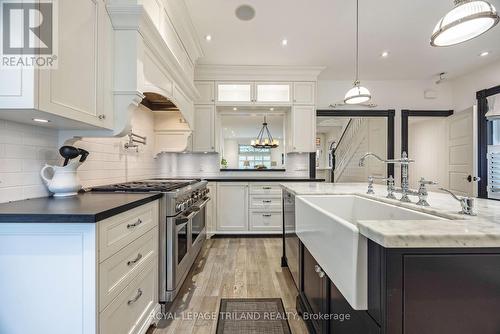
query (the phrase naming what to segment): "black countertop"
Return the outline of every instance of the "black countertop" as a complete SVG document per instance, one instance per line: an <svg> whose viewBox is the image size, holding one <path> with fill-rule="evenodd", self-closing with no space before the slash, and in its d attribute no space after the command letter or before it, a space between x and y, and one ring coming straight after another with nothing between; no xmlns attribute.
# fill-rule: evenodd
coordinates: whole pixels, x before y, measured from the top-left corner
<svg viewBox="0 0 500 334"><path fill-rule="evenodd" d="M0 223L95 223L105 219L161 198L163 194L155 193L148 194L140 193L84 193L76 196L61 198L48 197L24 200L0 204Z"/></svg>
<svg viewBox="0 0 500 334"><path fill-rule="evenodd" d="M200 179L212 182L324 182L326 179L317 179L294 177L266 177L244 176L216 176L212 177L203 177Z"/></svg>

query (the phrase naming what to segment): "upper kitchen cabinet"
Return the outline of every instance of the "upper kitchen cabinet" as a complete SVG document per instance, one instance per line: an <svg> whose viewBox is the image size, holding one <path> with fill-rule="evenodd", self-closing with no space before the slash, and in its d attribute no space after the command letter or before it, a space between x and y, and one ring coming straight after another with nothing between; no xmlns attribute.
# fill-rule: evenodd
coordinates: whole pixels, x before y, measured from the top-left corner
<svg viewBox="0 0 500 334"><path fill-rule="evenodd" d="M292 84L288 83L278 83L256 82L255 85L255 103L260 104L270 105L285 104L291 104Z"/></svg>
<svg viewBox="0 0 500 334"><path fill-rule="evenodd" d="M294 106L288 116L288 130L287 153L296 153L315 152L316 150L315 140L316 136L316 111L314 106Z"/></svg>
<svg viewBox="0 0 500 334"><path fill-rule="evenodd" d="M293 103L296 105L315 105L316 86L316 82L293 82Z"/></svg>
<svg viewBox="0 0 500 334"><path fill-rule="evenodd" d="M194 127L195 129L193 133L193 152L216 152L215 139L215 106L211 105L196 105L194 115Z"/></svg>
<svg viewBox="0 0 500 334"><path fill-rule="evenodd" d="M197 89L199 94L199 98L194 102L197 104L214 104L215 102L215 83L212 81L196 81L195 84L196 89Z"/></svg>
<svg viewBox="0 0 500 334"><path fill-rule="evenodd" d="M228 105L244 104L246 105L255 103L254 92L254 84L251 82L216 82L216 104L230 104Z"/></svg>
<svg viewBox="0 0 500 334"><path fill-rule="evenodd" d="M60 128L87 129L109 129L113 127L113 28L103 0L78 0L58 3L58 49L55 54L58 60L57 69L35 69L31 68L5 69L0 70L3 83L10 83L0 85L0 117L21 122L32 122L32 118L40 118L49 120L53 126Z"/></svg>
<svg viewBox="0 0 500 334"><path fill-rule="evenodd" d="M230 81L226 82L215 82L215 94L216 96L215 103L221 105L284 105L315 105L315 82L233 82ZM201 97L198 103L203 104L212 103L212 86L210 81L197 81L196 84Z"/></svg>

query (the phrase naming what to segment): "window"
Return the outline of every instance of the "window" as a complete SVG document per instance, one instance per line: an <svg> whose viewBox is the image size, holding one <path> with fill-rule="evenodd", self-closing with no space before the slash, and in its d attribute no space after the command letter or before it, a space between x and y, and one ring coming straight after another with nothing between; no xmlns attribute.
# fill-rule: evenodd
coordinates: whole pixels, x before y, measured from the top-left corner
<svg viewBox="0 0 500 334"><path fill-rule="evenodd" d="M255 166L264 166L267 168L271 168L271 149L267 148L255 148L250 145L239 145L239 168L242 169L248 168L251 169L255 168Z"/></svg>

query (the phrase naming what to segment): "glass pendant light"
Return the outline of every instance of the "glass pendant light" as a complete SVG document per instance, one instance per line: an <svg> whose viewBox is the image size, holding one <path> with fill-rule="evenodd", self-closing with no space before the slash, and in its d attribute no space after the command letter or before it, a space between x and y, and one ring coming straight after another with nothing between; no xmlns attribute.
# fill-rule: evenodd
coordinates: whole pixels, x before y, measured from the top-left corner
<svg viewBox="0 0 500 334"><path fill-rule="evenodd" d="M434 29L430 42L432 46L449 46L458 44L472 39L486 32L498 24L500 18L494 6L486 1L462 0L454 0L455 8L442 17Z"/></svg>
<svg viewBox="0 0 500 334"><path fill-rule="evenodd" d="M359 104L367 102L371 99L371 95L368 89L360 85L359 76L359 0L357 0L356 3L356 55L355 76L356 78L354 82L353 86L346 94L344 100L345 104Z"/></svg>

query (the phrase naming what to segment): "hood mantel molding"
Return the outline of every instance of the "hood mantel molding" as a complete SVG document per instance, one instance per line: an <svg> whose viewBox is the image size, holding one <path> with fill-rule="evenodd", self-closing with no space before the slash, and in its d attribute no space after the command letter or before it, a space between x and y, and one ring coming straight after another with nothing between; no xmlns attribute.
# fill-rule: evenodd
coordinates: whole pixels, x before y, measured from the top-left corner
<svg viewBox="0 0 500 334"><path fill-rule="evenodd" d="M153 61L160 71L164 72L173 82L182 92L183 97L193 101L198 97L198 92L194 85L193 78L188 75L182 68L181 64L166 43L159 31L142 5L124 5L113 4L106 6L113 25L115 32L128 32L135 31L139 33L139 36L129 36L130 39L141 38L142 45L137 46L149 50L137 50L139 57L144 55L139 54L140 51L154 57ZM176 96L166 96L170 99L176 100ZM134 44L137 42L133 39L130 43ZM121 41L125 43L128 41Z"/></svg>
<svg viewBox="0 0 500 334"><path fill-rule="evenodd" d="M155 24L150 17L143 5L110 3L107 7L107 11L113 25L115 45L114 52L114 86L113 90L114 116L114 131L104 130L79 131L78 136L98 137L121 136L125 135L131 128L132 115L144 97L144 93L149 92L162 95L174 103L180 110L184 119L191 125L194 118L194 102L198 97L198 92L194 85L193 75L188 73L171 50ZM76 135L74 131L61 131L60 139L69 138Z"/></svg>

